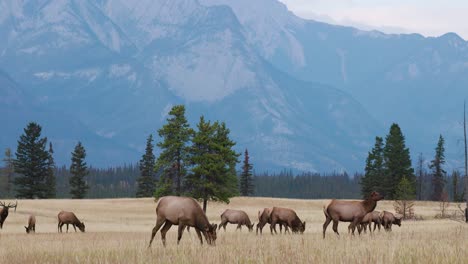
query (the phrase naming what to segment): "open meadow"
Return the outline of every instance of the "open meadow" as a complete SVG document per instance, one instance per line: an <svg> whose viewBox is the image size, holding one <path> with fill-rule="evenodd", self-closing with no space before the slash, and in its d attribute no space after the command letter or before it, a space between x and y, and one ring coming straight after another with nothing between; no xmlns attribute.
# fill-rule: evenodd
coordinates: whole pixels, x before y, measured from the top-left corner
<svg viewBox="0 0 468 264"><path fill-rule="evenodd" d="M244 227L241 232L235 230L236 225L228 225L228 231L219 230L216 246L201 245L193 229L189 233L185 232L179 246L177 246L177 227L173 226L167 235L167 248L162 247L159 231L151 249L147 249L151 231L155 223L155 202L151 199L58 200L19 200L16 213L12 209L0 233L0 263L254 263L468 263L468 224L450 220L438 220L434 218L439 209L439 204L431 202L416 202L415 213L426 220L418 221L404 221L401 227L393 226L393 232L388 233L383 230L372 235L350 236L347 232L348 223L340 223L339 228L342 237L337 237L329 225L326 239L322 238L322 226L324 219L322 208L329 200L304 200L265 198L233 198L230 204L209 203L207 215L211 223L220 223L220 214L227 208L245 210L253 222L257 223L257 211L265 207L277 206L293 208L301 219L306 221L306 232L302 235L270 235L269 225L266 225L262 236L251 233ZM70 227L69 233L57 234L57 215L60 210L73 211L86 224L86 233L76 232ZM27 235L24 227L30 213L34 213L37 219L36 234ZM393 211L392 202L384 201L378 203L376 210L384 210Z"/></svg>

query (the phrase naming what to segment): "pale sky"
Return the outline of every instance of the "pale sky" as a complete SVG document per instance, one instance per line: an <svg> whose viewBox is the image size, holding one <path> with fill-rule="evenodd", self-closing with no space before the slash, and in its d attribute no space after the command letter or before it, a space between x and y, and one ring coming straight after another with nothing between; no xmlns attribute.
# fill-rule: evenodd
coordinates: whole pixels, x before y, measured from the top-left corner
<svg viewBox="0 0 468 264"><path fill-rule="evenodd" d="M455 32L467 41L468 39L468 0L279 0L287 5L289 10L293 12L298 16L335 24L354 26L363 29L376 29L388 33L419 33L426 36L439 36L449 32Z"/></svg>

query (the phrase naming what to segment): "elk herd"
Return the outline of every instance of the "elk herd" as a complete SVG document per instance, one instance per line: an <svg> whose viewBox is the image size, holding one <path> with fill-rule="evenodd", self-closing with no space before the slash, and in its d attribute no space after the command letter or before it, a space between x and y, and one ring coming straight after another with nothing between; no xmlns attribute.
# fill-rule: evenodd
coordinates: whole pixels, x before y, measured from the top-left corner
<svg viewBox="0 0 468 264"><path fill-rule="evenodd" d="M178 226L177 244L179 244L185 229L194 228L201 244L203 244L203 236L207 244L215 245L217 237L217 231L222 228L226 231L227 224L237 225L236 230L241 230L244 225L249 231L253 231L254 226L246 212L240 210L226 209L220 216L220 225L210 223L206 215L197 201L189 197L166 196L159 199L156 208L156 223L153 229L148 247L150 248L156 234L160 229L162 244L166 246L166 234L173 225ZM349 222L348 231L354 235L356 228L359 234L366 232L368 227L370 233L375 232L376 228L380 231L382 225L385 231L392 231L392 225L401 226L402 215L395 215L387 211L374 211L378 201L383 199L382 195L373 191L366 200L360 201L353 201L333 200L322 209L325 216L325 221L323 225L323 239L328 225L333 222L332 230L339 236L338 227L339 222ZM261 233L264 227L269 224L271 234L277 234L276 225L279 225L281 234L284 227L284 233L304 233L306 226L306 222L301 220L293 209L279 207L271 207L258 211L258 221L256 225L256 234ZM61 234L63 225L67 225L67 233L71 224L76 232L76 226L81 232L85 232L85 224L72 212L61 211L57 216L58 223L57 229ZM0 228L2 228L10 208L17 208L18 203L14 204L0 202ZM28 224L25 228L27 233L35 232L36 218L33 214L28 217Z"/></svg>

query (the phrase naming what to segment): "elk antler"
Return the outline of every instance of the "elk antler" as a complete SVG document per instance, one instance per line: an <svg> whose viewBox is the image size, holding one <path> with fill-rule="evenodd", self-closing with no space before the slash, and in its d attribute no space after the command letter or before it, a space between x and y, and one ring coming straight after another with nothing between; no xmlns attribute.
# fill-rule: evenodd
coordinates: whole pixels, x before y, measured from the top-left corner
<svg viewBox="0 0 468 264"><path fill-rule="evenodd" d="M0 206L6 207L4 202L1 202L0 200Z"/></svg>
<svg viewBox="0 0 468 264"><path fill-rule="evenodd" d="M8 203L8 206L5 206L3 203L3 206L10 208L15 208L15 212L16 212L17 204L17 199L15 205L13 205L10 203Z"/></svg>

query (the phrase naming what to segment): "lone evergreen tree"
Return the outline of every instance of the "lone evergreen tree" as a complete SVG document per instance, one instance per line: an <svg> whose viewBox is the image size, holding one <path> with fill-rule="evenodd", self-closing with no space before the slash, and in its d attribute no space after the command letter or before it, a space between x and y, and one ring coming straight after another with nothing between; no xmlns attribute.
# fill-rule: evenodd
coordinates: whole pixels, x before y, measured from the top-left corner
<svg viewBox="0 0 468 264"><path fill-rule="evenodd" d="M365 200L372 191L376 191L381 192L383 188L382 183L384 171L383 156L383 139L380 137L376 137L374 148L368 154L366 161L365 174L361 180L361 193Z"/></svg>
<svg viewBox="0 0 468 264"><path fill-rule="evenodd" d="M237 177L235 171L235 167L239 155L232 148L236 145L229 137L229 129L226 128L225 124L206 122L202 115L197 126L198 130L193 137L193 144L191 148L191 156L192 173L188 175L186 180L189 194L194 198L203 200L203 210L206 212L208 200L220 201L228 203L230 197L234 196L238 193L237 184Z"/></svg>
<svg viewBox="0 0 468 264"><path fill-rule="evenodd" d="M417 192L418 196L418 200L422 200L424 190L423 187L423 183L424 179L423 179L425 174L424 167L424 158L422 153L420 153L418 157L417 168L417 174L418 180L417 178L418 183L417 188L418 188Z"/></svg>
<svg viewBox="0 0 468 264"><path fill-rule="evenodd" d="M153 138L151 134L150 134L147 140L145 153L140 161L139 167L140 171L140 176L137 180L138 184L138 188L136 194L137 197L150 197L154 195L155 187L154 170L155 160L155 156L153 152Z"/></svg>
<svg viewBox="0 0 468 264"><path fill-rule="evenodd" d="M387 136L383 153L384 161L384 167L385 173L383 181L382 191L385 195L386 199L395 199L396 190L398 185L404 176L414 187L416 183L415 181L414 170L411 166L411 161L409 149L405 145L405 139L398 124L393 123Z"/></svg>
<svg viewBox="0 0 468 264"><path fill-rule="evenodd" d="M162 150L156 162L155 169L160 175L155 193L156 198L166 195L173 194L179 196L182 194L182 184L186 174L186 165L188 157L189 149L188 145L193 132L189 125L185 115L185 106L181 105L175 105L169 113L170 116L167 120L167 124L157 131L162 140L156 144Z"/></svg>
<svg viewBox="0 0 468 264"><path fill-rule="evenodd" d="M85 161L86 156L86 152L80 141L78 142L72 154L71 164L70 168L70 172L72 175L69 180L70 188L70 193L73 199L83 199L85 196L89 187L86 183L85 178L88 174L88 170L87 165Z"/></svg>
<svg viewBox="0 0 468 264"><path fill-rule="evenodd" d="M413 209L414 203L413 201L415 197L415 193L414 184L410 181L409 181L405 175L400 181L396 189L395 196L395 200L394 207L396 212L402 214L404 219L406 219L413 216Z"/></svg>
<svg viewBox="0 0 468 264"><path fill-rule="evenodd" d="M4 162L4 172L6 176L6 182L5 191L8 196L12 196L12 191L11 187L13 183L14 167L12 154L10 148L5 149L5 156L3 160Z"/></svg>
<svg viewBox="0 0 468 264"><path fill-rule="evenodd" d="M445 182L446 171L442 167L445 163L445 157L444 138L440 134L435 152L435 156L431 163L429 167L432 171L432 176L433 192L431 198L435 201L441 201L444 188Z"/></svg>
<svg viewBox="0 0 468 264"><path fill-rule="evenodd" d="M14 180L17 198L33 199L34 198L46 198L45 185L45 179L48 173L48 166L49 154L46 149L47 138L41 138L41 126L31 121L24 130L24 134L20 136L18 143L16 154L16 158L13 163L15 172L19 175Z"/></svg>
<svg viewBox="0 0 468 264"><path fill-rule="evenodd" d="M252 171L253 165L249 163L249 154L247 148L244 153L244 158L241 176L240 177L240 194L243 196L249 196L254 194L254 187L253 176Z"/></svg>
<svg viewBox="0 0 468 264"><path fill-rule="evenodd" d="M47 175L45 179L45 196L48 198L55 198L56 196L56 178L54 173L55 169L55 164L53 156L54 151L53 150L52 143L49 143L49 146L48 155L49 153L47 167L48 171Z"/></svg>

